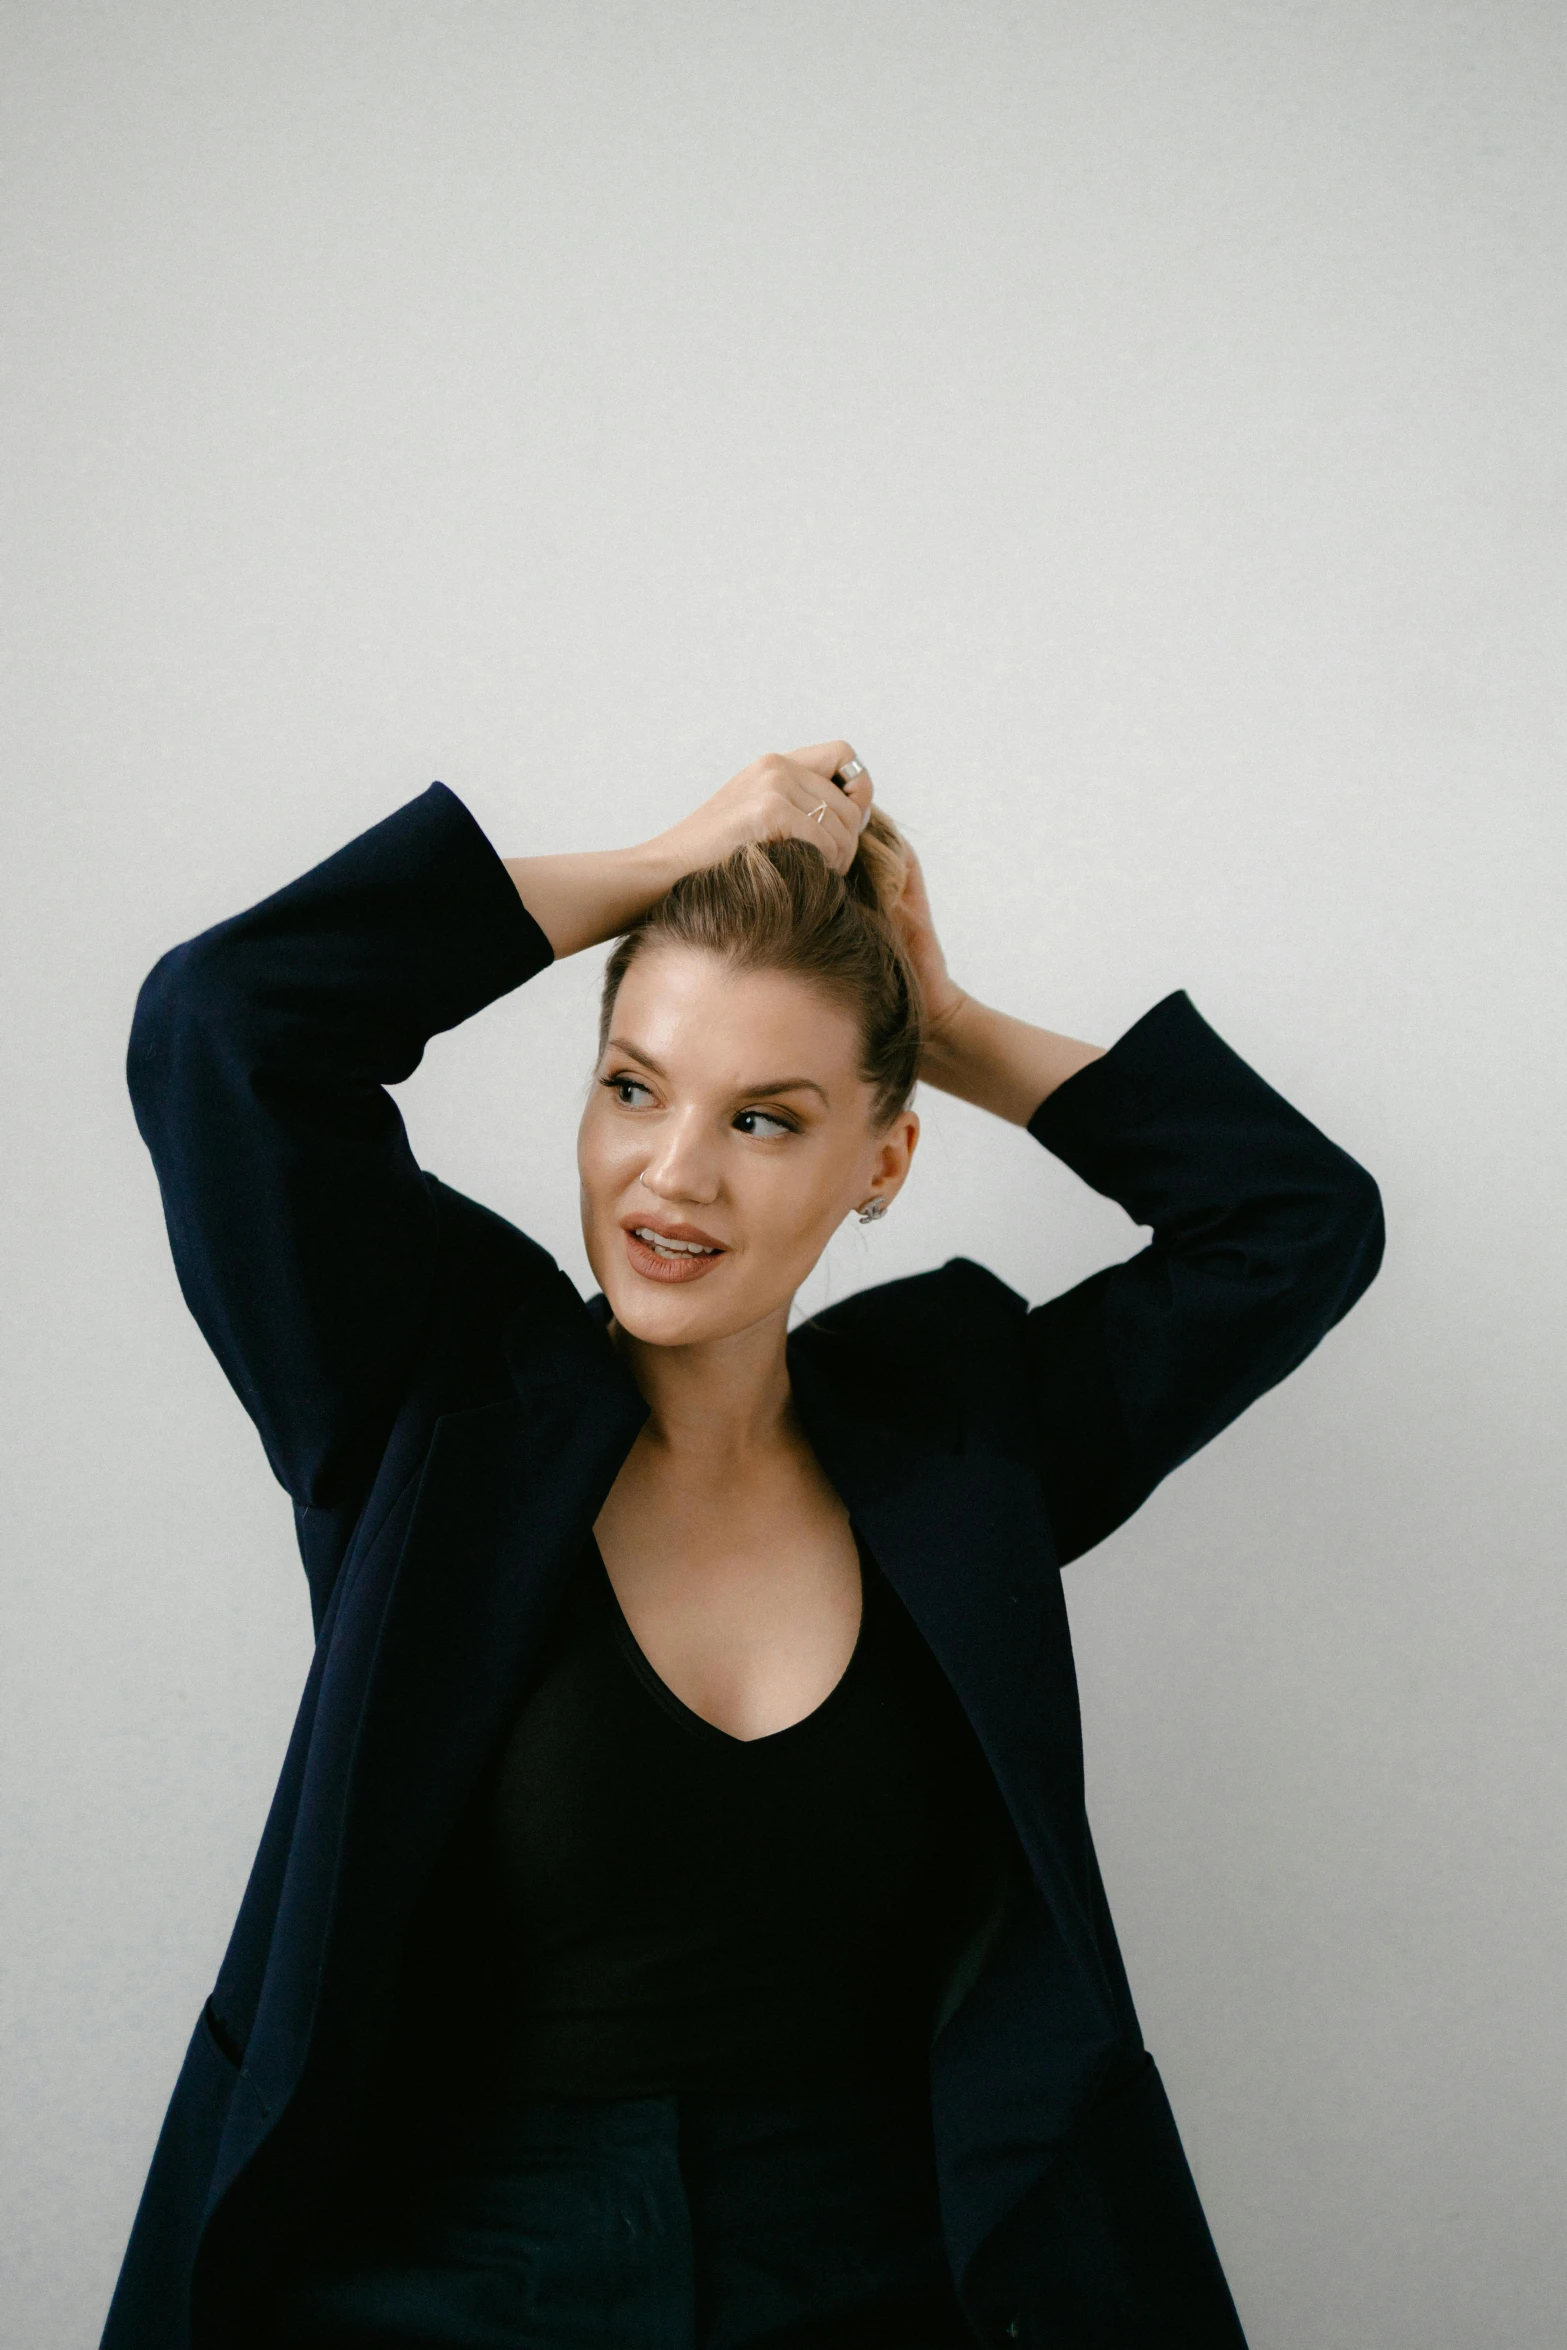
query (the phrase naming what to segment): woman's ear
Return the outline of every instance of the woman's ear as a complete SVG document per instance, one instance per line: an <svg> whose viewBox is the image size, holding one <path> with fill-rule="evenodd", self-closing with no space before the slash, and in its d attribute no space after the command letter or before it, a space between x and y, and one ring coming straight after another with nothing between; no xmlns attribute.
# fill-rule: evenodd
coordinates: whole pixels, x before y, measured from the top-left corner
<svg viewBox="0 0 1567 2350"><path fill-rule="evenodd" d="M920 1132L920 1122L915 1112L905 1108L879 1138L872 1164L872 1179L860 1211L873 1200L881 1202L879 1212L883 1214L905 1182Z"/></svg>

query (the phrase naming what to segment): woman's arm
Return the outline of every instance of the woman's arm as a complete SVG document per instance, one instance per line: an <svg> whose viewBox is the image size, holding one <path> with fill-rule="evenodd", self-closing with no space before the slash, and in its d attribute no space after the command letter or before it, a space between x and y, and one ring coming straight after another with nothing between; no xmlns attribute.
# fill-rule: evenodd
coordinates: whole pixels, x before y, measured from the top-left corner
<svg viewBox="0 0 1567 2350"><path fill-rule="evenodd" d="M908 880L896 916L920 977L927 1015L927 1038L920 1071L923 1080L1023 1127L1064 1080L1102 1055L1104 1048L1034 1026L984 1005L952 982L934 926L919 861L910 850Z"/></svg>
<svg viewBox="0 0 1567 2350"><path fill-rule="evenodd" d="M916 865L898 910L928 998L931 1032L923 1076L1019 1125L1154 1236L1142 1251L1022 1314L1023 1365L1035 1406L1039 1462L1058 1553L1064 1565L1121 1524L1166 1475L1293 1370L1364 1292L1382 1259L1384 1218L1373 1178L1234 1053L1179 990L1152 1008L1108 1050L1040 1030L976 1003L951 982Z"/></svg>
<svg viewBox="0 0 1567 2350"><path fill-rule="evenodd" d="M560 956L613 935L683 873L750 839L801 836L846 870L869 808L868 777L847 793L829 780L852 749L834 742L755 762L673 829L629 852L502 860L457 797L438 784L296 881L161 958L140 992L127 1069L137 1122L155 1161L178 1278L194 1316L258 1429L273 1470L301 1508L351 1508L374 1473L429 1310L436 1274L437 1210L387 1088L413 1073L431 1036L458 1024Z"/></svg>
<svg viewBox="0 0 1567 2350"><path fill-rule="evenodd" d="M1378 1271L1385 1241L1381 1196L1372 1175L1250 1068L1178 990L1145 1013L1104 1056L1041 1104L1028 1124L1036 1140L1153 1234L1146 1248L1026 1314L1024 1343L1038 1410L1043 1470L1062 1562L1094 1544L1135 1510L1160 1481L1295 1369L1357 1301Z"/></svg>
<svg viewBox="0 0 1567 2350"><path fill-rule="evenodd" d="M932 1023L921 1065L923 1081L971 1102L1012 1123L1025 1127L1037 1109L1066 1079L1102 1056L1105 1048L1030 1025L964 994L939 1025Z"/></svg>
<svg viewBox="0 0 1567 2350"><path fill-rule="evenodd" d="M127 1072L137 1121L155 1162L178 1279L195 1318L258 1429L275 1474L302 1508L350 1507L374 1474L431 1300L437 1246L435 1205L386 1088L414 1071L428 1042L548 965L551 947L519 901L486 837L456 797L438 784L296 881L162 957L140 991Z"/></svg>

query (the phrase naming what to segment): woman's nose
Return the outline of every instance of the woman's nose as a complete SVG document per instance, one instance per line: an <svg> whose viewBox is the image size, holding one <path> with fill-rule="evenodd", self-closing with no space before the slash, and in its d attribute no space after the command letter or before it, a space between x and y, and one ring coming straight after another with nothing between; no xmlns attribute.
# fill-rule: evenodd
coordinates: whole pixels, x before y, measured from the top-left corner
<svg viewBox="0 0 1567 2350"><path fill-rule="evenodd" d="M716 1161L708 1141L700 1133L678 1121L668 1128L642 1175L643 1184L654 1196L668 1200L680 1199L709 1203L717 1196L718 1176Z"/></svg>

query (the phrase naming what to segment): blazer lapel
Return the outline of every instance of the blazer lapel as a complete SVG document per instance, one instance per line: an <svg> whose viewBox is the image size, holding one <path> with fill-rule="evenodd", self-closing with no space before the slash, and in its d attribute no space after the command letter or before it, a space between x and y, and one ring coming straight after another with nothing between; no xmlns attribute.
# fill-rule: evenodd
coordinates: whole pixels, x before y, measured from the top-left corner
<svg viewBox="0 0 1567 2350"><path fill-rule="evenodd" d="M806 1344L790 1345L794 1397L814 1450L864 1538L951 1682L997 1780L1033 1873L1083 1985L1108 2014L1113 1998L1091 1925L1083 1851L1083 1780L1080 1717L1064 1598L1037 1480L1025 1466L1003 1455L957 1451L950 1430L930 1426L917 1412L892 1414L823 1369Z"/></svg>
<svg viewBox="0 0 1567 2350"><path fill-rule="evenodd" d="M383 1948L418 1888L515 1707L526 1673L607 1494L648 1409L569 1280L557 1274L558 1286L513 1318L505 1339L514 1392L504 1401L446 1415L438 1421L388 1605L366 1701L352 1777L338 1916L367 1923Z"/></svg>

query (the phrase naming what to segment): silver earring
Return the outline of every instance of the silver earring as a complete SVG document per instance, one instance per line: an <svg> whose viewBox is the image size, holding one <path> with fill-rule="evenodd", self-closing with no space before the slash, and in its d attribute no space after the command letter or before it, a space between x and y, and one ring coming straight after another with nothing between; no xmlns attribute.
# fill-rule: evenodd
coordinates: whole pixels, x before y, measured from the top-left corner
<svg viewBox="0 0 1567 2350"><path fill-rule="evenodd" d="M884 1217L888 1209L889 1203L885 1198L874 1197L858 1210L858 1220L863 1224L869 1224Z"/></svg>

